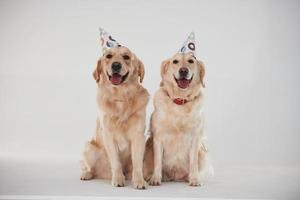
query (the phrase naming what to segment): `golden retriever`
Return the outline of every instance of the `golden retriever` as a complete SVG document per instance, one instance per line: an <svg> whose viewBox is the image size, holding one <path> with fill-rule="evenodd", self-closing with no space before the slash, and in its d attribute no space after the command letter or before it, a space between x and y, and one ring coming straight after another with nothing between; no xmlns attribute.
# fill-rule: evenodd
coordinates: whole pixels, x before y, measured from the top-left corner
<svg viewBox="0 0 300 200"><path fill-rule="evenodd" d="M204 143L204 117L202 112L204 79L205 71L204 64L196 59L192 54L188 54L177 53L173 57L162 62L161 67L161 82L160 87L154 97L154 111L152 114L150 124L150 137L147 141L144 163L144 177L149 180L149 185L160 185L162 181L188 181L190 186L199 186L202 182L207 169L213 170L209 166L206 147Z"/></svg>
<svg viewBox="0 0 300 200"><path fill-rule="evenodd" d="M143 64L127 47L119 46L109 49L99 60L93 75L97 83L97 101L99 114L96 123L96 135L87 143L81 163L81 179L86 180L94 178L111 179L113 186L124 186L126 179L131 179L134 187L138 189L146 189L147 183L143 177L143 160L145 145L144 131L145 129L145 110L149 99L149 95L146 89L142 87L141 83L144 76L144 68Z"/></svg>

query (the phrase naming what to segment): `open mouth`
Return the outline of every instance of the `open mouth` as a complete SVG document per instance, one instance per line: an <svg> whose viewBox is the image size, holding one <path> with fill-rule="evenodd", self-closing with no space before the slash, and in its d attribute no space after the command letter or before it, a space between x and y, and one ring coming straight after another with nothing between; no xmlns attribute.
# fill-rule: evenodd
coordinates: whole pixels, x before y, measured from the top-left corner
<svg viewBox="0 0 300 200"><path fill-rule="evenodd" d="M174 78L178 86L179 87L183 89L187 89L185 88L189 87L190 84L193 78L193 76L189 79L184 78L184 77L177 79L176 79L175 75Z"/></svg>
<svg viewBox="0 0 300 200"><path fill-rule="evenodd" d="M126 79L129 73L128 71L124 76L123 76L118 73L114 73L111 75L110 76L107 72L107 74L109 78L109 79L113 85L118 85L124 82Z"/></svg>

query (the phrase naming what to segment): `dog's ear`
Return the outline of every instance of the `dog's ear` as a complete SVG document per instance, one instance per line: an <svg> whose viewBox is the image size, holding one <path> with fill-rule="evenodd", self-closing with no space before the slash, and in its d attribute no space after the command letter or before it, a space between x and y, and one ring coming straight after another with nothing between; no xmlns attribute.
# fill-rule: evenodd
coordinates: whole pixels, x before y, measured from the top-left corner
<svg viewBox="0 0 300 200"><path fill-rule="evenodd" d="M102 62L100 58L97 63L96 69L94 70L93 75L93 76L97 83L100 81L100 77L102 70L102 65L101 64Z"/></svg>
<svg viewBox="0 0 300 200"><path fill-rule="evenodd" d="M163 78L167 71L167 67L169 64L169 59L165 60L161 63L160 74L161 72L161 79L160 86L163 86Z"/></svg>
<svg viewBox="0 0 300 200"><path fill-rule="evenodd" d="M204 79L205 73L205 66L203 62L201 61L197 61L199 69L199 75L201 84L203 87L204 89L205 87Z"/></svg>
<svg viewBox="0 0 300 200"><path fill-rule="evenodd" d="M135 54L134 56L134 60L135 66L137 70L138 75L140 78L139 80L141 84L143 82L145 70L144 68L144 64L142 63L140 59L139 60Z"/></svg>
<svg viewBox="0 0 300 200"><path fill-rule="evenodd" d="M140 83L142 83L144 78L145 68L144 70L144 65L139 59L138 62L139 60L138 64L139 62L138 67L138 75L140 78Z"/></svg>

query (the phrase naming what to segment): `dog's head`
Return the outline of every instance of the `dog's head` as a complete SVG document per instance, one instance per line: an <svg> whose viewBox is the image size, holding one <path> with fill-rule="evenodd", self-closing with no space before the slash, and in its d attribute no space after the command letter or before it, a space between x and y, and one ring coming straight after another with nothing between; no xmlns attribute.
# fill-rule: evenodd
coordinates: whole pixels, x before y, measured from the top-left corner
<svg viewBox="0 0 300 200"><path fill-rule="evenodd" d="M115 87L124 84L132 83L133 82L138 83L138 78L141 84L144 76L144 66L142 62L127 48L123 46L118 46L108 50L98 61L97 67L93 73L94 78L98 84L110 84Z"/></svg>
<svg viewBox="0 0 300 200"><path fill-rule="evenodd" d="M174 88L178 88L178 91L183 91L195 88L205 87L204 80L205 71L204 64L200 61L195 58L192 54L186 53L188 54L176 53L173 57L162 62L161 67L161 77L162 79L161 86L164 86L165 84L169 85Z"/></svg>

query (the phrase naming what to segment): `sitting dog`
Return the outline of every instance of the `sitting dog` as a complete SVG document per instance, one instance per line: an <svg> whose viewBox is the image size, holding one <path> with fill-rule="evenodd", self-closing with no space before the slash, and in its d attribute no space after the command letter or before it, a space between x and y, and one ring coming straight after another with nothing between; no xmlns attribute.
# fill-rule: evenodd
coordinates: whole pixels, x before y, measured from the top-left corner
<svg viewBox="0 0 300 200"><path fill-rule="evenodd" d="M150 138L147 140L144 164L144 177L149 180L149 185L160 185L162 181L188 181L190 186L197 186L201 184L207 169L213 170L209 166L207 155L207 149L204 143L204 116L202 111L204 80L205 71L204 64L200 61L196 59L195 54L194 34L192 32L179 53L161 63L161 82L160 87L154 97L154 112L152 113L150 125Z"/></svg>
<svg viewBox="0 0 300 200"><path fill-rule="evenodd" d="M126 179L132 179L133 187L139 189L144 189L148 186L143 177L143 160L145 145L144 131L145 129L145 111L149 96L147 90L141 86L144 75L144 67L142 62L127 48L120 45L109 35L102 28L100 33L104 54L99 60L93 75L97 83L97 101L99 114L96 123L96 135L87 143L81 163L81 180L88 180L94 178L111 179L113 186L124 186Z"/></svg>

